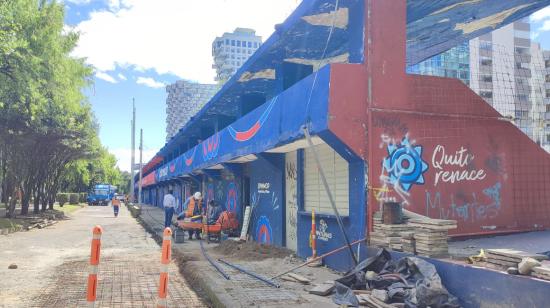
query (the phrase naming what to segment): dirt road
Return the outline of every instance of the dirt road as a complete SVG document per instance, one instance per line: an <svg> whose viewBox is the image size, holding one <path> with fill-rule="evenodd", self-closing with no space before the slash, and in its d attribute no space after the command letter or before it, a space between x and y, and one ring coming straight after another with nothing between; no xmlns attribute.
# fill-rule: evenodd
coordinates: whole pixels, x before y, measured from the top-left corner
<svg viewBox="0 0 550 308"><path fill-rule="evenodd" d="M159 278L160 248L144 229L132 217L123 205L119 217L113 218L112 207L86 207L74 213L70 219L44 229L16 233L0 237L0 307L81 307L86 305L86 287L90 249L91 231L94 225L101 225L103 229L99 278L97 307L154 307ZM169 288L169 306L201 307L205 305L189 287L178 271L176 266L172 264L169 268L170 279ZM12 262L18 265L18 269L7 269Z"/></svg>

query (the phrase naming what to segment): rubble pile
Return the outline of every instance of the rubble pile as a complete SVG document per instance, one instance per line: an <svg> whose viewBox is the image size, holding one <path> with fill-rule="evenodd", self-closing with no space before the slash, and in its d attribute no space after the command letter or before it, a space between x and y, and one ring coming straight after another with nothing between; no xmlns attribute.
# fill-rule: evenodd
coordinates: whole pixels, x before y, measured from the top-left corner
<svg viewBox="0 0 550 308"><path fill-rule="evenodd" d="M460 307L458 299L447 291L433 265L419 258L413 257L407 257L392 261L389 251L381 248L376 255L363 261L343 277L334 281L335 293L332 300L338 305L357 306L361 305L378 308L383 307L444 307L449 308Z"/></svg>
<svg viewBox="0 0 550 308"><path fill-rule="evenodd" d="M504 271L510 268L518 268L519 263L525 258L531 258L540 261L548 259L548 257L544 255L530 253L522 251L510 249L485 249L485 266L492 269Z"/></svg>

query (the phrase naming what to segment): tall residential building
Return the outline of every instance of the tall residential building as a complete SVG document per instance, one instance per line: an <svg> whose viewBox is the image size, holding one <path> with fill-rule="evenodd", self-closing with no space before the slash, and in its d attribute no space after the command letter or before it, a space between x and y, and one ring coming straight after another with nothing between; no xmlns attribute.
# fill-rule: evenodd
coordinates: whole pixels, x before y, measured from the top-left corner
<svg viewBox="0 0 550 308"><path fill-rule="evenodd" d="M256 35L255 30L244 28L236 28L233 33L224 33L221 37L217 37L212 44L212 54L214 61L212 68L216 69L216 81L223 83L229 79L254 52L258 49L262 42L262 38Z"/></svg>
<svg viewBox="0 0 550 308"><path fill-rule="evenodd" d="M220 86L213 84L203 84L195 83L183 80L180 80L165 87L168 94L166 102L166 131L167 135L166 140L168 140L176 134L204 105L216 93Z"/></svg>
<svg viewBox="0 0 550 308"><path fill-rule="evenodd" d="M544 73L544 86L543 90L544 112L544 117L543 140L543 146L546 150L546 151L550 152L550 51L545 50L541 53L543 54L544 67L543 65Z"/></svg>
<svg viewBox="0 0 550 308"><path fill-rule="evenodd" d="M457 78L464 82L467 85L469 85L470 79L470 69L469 46L467 42L464 43L438 55L412 66L408 67L407 71L408 73L444 77Z"/></svg>
<svg viewBox="0 0 550 308"><path fill-rule="evenodd" d="M470 48L471 70L476 73L471 76L470 87L503 115L511 119L526 134L534 140L532 110L533 106L532 95L533 88L531 80L532 76L530 25L528 19L524 19L482 36L471 41Z"/></svg>

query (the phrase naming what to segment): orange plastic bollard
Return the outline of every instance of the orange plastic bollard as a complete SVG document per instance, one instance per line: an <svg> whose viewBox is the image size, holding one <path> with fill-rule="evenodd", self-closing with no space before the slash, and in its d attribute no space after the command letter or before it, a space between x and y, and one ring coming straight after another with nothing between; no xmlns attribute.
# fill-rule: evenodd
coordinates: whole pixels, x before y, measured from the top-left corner
<svg viewBox="0 0 550 308"><path fill-rule="evenodd" d="M164 229L163 236L162 250L161 261L161 266L159 286L158 295L159 297L157 305L157 308L167 308L167 301L168 279L168 265L171 259L171 237L172 233L171 229L168 227Z"/></svg>
<svg viewBox="0 0 550 308"><path fill-rule="evenodd" d="M95 304L97 293L96 295L97 287L97 280L98 268L100 257L101 240L102 230L101 226L98 225L93 228L93 236L91 244L90 270L88 278L87 295L87 301L89 307L93 307Z"/></svg>

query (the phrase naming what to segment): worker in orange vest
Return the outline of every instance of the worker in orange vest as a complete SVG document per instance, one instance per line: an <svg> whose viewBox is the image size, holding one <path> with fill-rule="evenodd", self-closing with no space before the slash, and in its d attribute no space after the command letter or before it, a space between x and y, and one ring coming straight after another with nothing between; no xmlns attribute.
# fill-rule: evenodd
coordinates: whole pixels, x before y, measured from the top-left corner
<svg viewBox="0 0 550 308"><path fill-rule="evenodd" d="M119 212L120 204L121 206L120 200L119 200L114 197L113 197L111 201L111 203L113 207L114 212L114 216L117 217Z"/></svg>
<svg viewBox="0 0 550 308"><path fill-rule="evenodd" d="M178 215L178 220L187 219L193 222L198 222L202 221L202 216L203 212L202 205L202 196L200 192L195 192L194 195L188 198L183 205L184 211ZM195 234L196 234L196 239L200 239L200 232L198 229ZM189 239L191 239L194 232L193 230L189 230Z"/></svg>

